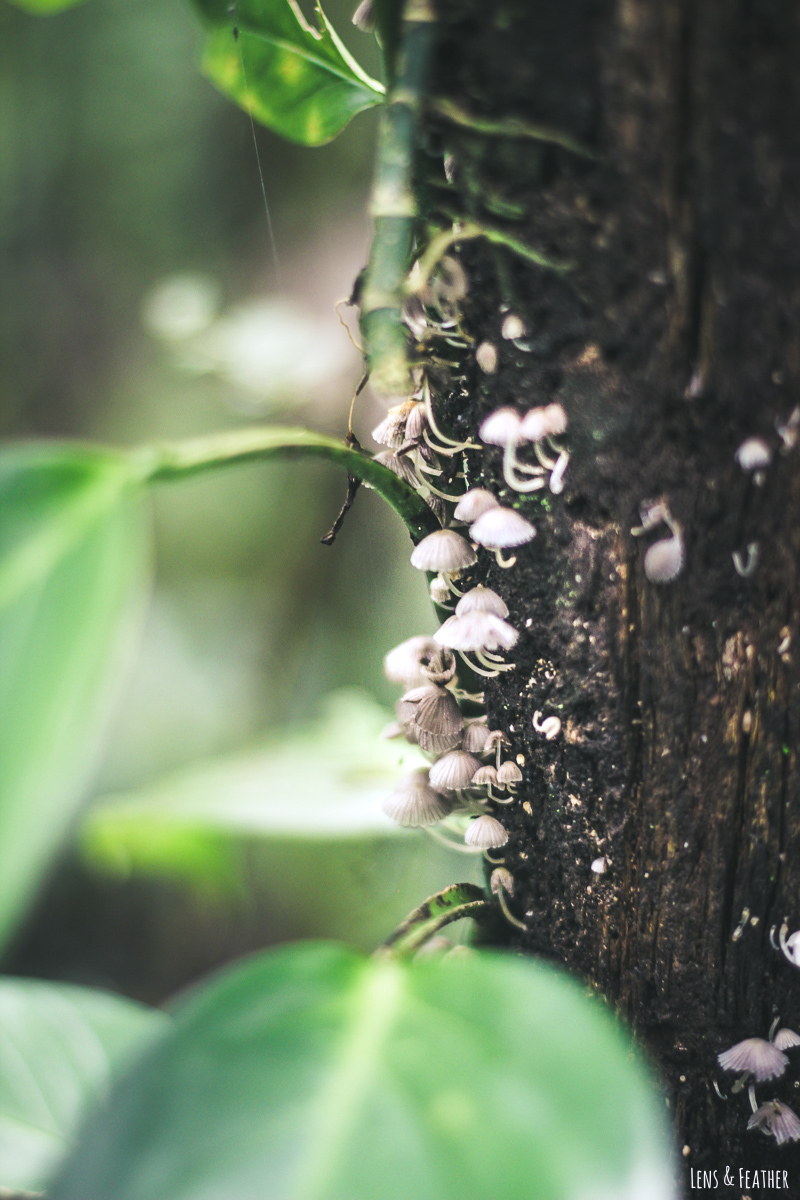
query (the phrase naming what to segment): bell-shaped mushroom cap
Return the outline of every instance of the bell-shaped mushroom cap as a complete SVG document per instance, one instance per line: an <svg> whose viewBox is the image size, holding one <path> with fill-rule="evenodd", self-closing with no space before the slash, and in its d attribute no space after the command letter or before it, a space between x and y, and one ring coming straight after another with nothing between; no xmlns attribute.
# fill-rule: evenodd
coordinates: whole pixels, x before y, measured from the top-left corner
<svg viewBox="0 0 800 1200"><path fill-rule="evenodd" d="M482 442L494 445L505 446L518 443L521 437L521 418L514 408L505 407L495 411L484 420L480 428L479 435Z"/></svg>
<svg viewBox="0 0 800 1200"><path fill-rule="evenodd" d="M415 705L409 723L420 748L438 753L454 748L460 741L464 722L460 709L451 693L438 686L422 690L425 694L414 700L414 693L408 693L402 700ZM398 718L402 724L403 718L398 707Z"/></svg>
<svg viewBox="0 0 800 1200"><path fill-rule="evenodd" d="M451 592L445 577L440 574L435 576L431 581L429 590L432 601L437 605L442 606L448 603L452 593Z"/></svg>
<svg viewBox="0 0 800 1200"><path fill-rule="evenodd" d="M759 1129L775 1137L776 1142L780 1145L788 1141L800 1141L800 1120L789 1106L776 1100L772 1100L760 1106L748 1120L747 1130Z"/></svg>
<svg viewBox="0 0 800 1200"><path fill-rule="evenodd" d="M406 439L405 432L407 418L414 405L414 401L407 401L390 409L384 419L372 432L373 439L380 444L386 445L394 449L399 448Z"/></svg>
<svg viewBox="0 0 800 1200"><path fill-rule="evenodd" d="M393 649L385 656L383 664L385 676L389 681L409 688L427 685L429 681L422 669L422 664L430 661L439 650L438 644L431 638L423 636L415 636L405 641Z"/></svg>
<svg viewBox="0 0 800 1200"><path fill-rule="evenodd" d="M522 780L522 774L517 764L509 759L501 764L497 770L497 779L499 784L505 785L511 783L516 783Z"/></svg>
<svg viewBox="0 0 800 1200"><path fill-rule="evenodd" d="M513 509L498 506L486 511L470 528L470 537L476 542L490 549L501 549L519 546L532 540L536 534L536 528Z"/></svg>
<svg viewBox="0 0 800 1200"><path fill-rule="evenodd" d="M473 787L485 786L494 784L496 785L498 781L496 769L490 765L484 765L479 768L474 775L471 781Z"/></svg>
<svg viewBox="0 0 800 1200"><path fill-rule="evenodd" d="M770 447L763 439L756 437L749 437L738 448L735 454L735 459L743 471L753 471L766 468L770 463L772 458L772 452Z"/></svg>
<svg viewBox="0 0 800 1200"><path fill-rule="evenodd" d="M405 430L406 440L416 442L423 438L425 429L427 422L424 405L419 402L414 402L406 421Z"/></svg>
<svg viewBox="0 0 800 1200"><path fill-rule="evenodd" d="M384 803L382 807L385 814L397 823L407 827L416 827L435 824L449 814L451 807L446 798L430 786L428 769L419 769L411 772L400 780L394 792Z"/></svg>
<svg viewBox="0 0 800 1200"><path fill-rule="evenodd" d="M476 771L481 767L480 761L470 753L455 749L444 754L430 769L430 781L433 786L447 791L460 790L467 787Z"/></svg>
<svg viewBox="0 0 800 1200"><path fill-rule="evenodd" d="M567 419L566 412L560 404L552 403L545 406L536 407L528 411L522 421L521 432L524 439L537 443L547 437L553 437L565 432L567 427Z"/></svg>
<svg viewBox="0 0 800 1200"><path fill-rule="evenodd" d="M463 735L462 746L465 751L472 754L481 754L485 748L489 733L485 718L481 718L467 723Z"/></svg>
<svg viewBox="0 0 800 1200"><path fill-rule="evenodd" d="M762 1038L750 1038L744 1040L718 1055L718 1061L723 1070L730 1071L751 1073L757 1082L762 1082L781 1076L789 1064L787 1056L772 1043Z"/></svg>
<svg viewBox="0 0 800 1200"><path fill-rule="evenodd" d="M440 684L449 682L456 674L456 660L452 652L446 648L438 647L436 651L427 662L423 661L422 670L426 678L433 683Z"/></svg>
<svg viewBox="0 0 800 1200"><path fill-rule="evenodd" d="M431 695L437 696L442 689L426 680L422 686L417 686L404 693L395 707L396 716L399 723L404 726L408 726L415 719L418 706L421 700Z"/></svg>
<svg viewBox="0 0 800 1200"><path fill-rule="evenodd" d="M526 327L523 321L517 314L510 313L504 318L501 329L501 335L504 340L515 340L524 337L526 331Z"/></svg>
<svg viewBox="0 0 800 1200"><path fill-rule="evenodd" d="M475 357L478 367L486 374L493 374L496 372L498 363L498 355L496 347L490 341L485 341L480 343L475 352Z"/></svg>
<svg viewBox="0 0 800 1200"><path fill-rule="evenodd" d="M385 451L374 455L374 461L387 468L411 486L415 486L418 481L413 465L407 456L398 454L392 451Z"/></svg>
<svg viewBox="0 0 800 1200"><path fill-rule="evenodd" d="M782 1028L777 1031L773 1040L773 1043L778 1050L783 1051L800 1046L800 1036L792 1030L787 1028Z"/></svg>
<svg viewBox="0 0 800 1200"><path fill-rule="evenodd" d="M482 815L471 822L465 834L465 841L467 845L478 847L484 850L502 847L508 840L508 835L503 825L495 818L488 815Z"/></svg>
<svg viewBox="0 0 800 1200"><path fill-rule="evenodd" d="M509 611L505 603L499 595L490 588L478 585L465 593L457 603L455 610L456 616L466 616L474 612L490 613L502 619L508 618Z"/></svg>
<svg viewBox="0 0 800 1200"><path fill-rule="evenodd" d="M411 556L411 564L418 569L427 571L450 572L461 570L476 562L476 555L469 543L459 534L450 529L441 529L427 536L416 546Z"/></svg>
<svg viewBox="0 0 800 1200"><path fill-rule="evenodd" d="M454 511L454 519L472 525L482 514L490 509L498 506L498 501L487 489L479 488L473 488L464 494L459 501Z"/></svg>
<svg viewBox="0 0 800 1200"><path fill-rule="evenodd" d="M505 890L508 894L513 896L514 890L514 880L513 876L509 870L503 867L498 867L493 870L490 879L490 889L493 895L497 895L501 889Z"/></svg>
<svg viewBox="0 0 800 1200"><path fill-rule="evenodd" d="M680 575L684 565L685 558L682 536L678 530L672 537L654 542L648 549L644 558L644 569L646 577L653 583L664 584L672 581Z"/></svg>
<svg viewBox="0 0 800 1200"><path fill-rule="evenodd" d="M474 612L464 616L454 615L446 620L434 636L436 641L455 650L466 651L510 649L517 643L518 635L511 625L490 613L484 612Z"/></svg>

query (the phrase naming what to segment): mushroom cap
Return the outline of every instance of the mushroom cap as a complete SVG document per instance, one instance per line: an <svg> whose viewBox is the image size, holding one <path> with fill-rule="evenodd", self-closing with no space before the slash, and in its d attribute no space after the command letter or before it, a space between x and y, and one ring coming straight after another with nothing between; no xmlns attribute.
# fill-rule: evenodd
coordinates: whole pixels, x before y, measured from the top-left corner
<svg viewBox="0 0 800 1200"><path fill-rule="evenodd" d="M455 614L460 617L476 612L490 613L502 619L508 618L509 611L505 603L499 595L489 587L478 585L465 593L456 605Z"/></svg>
<svg viewBox="0 0 800 1200"><path fill-rule="evenodd" d="M454 748L460 742L464 721L460 710L452 694L439 686L430 686L426 688L414 689L405 695L396 707L398 719L401 723L408 726L408 730L422 749L440 753Z"/></svg>
<svg viewBox="0 0 800 1200"><path fill-rule="evenodd" d="M402 445L405 440L405 431L406 421L414 402L406 401L389 409L387 415L372 432L373 439L377 442L395 449Z"/></svg>
<svg viewBox="0 0 800 1200"><path fill-rule="evenodd" d="M533 525L513 509L498 506L488 510L474 522L470 529L470 537L476 542L490 549L501 549L519 546L532 540L537 532Z"/></svg>
<svg viewBox="0 0 800 1200"><path fill-rule="evenodd" d="M383 659L384 674L389 681L409 688L423 686L430 681L422 670L423 661L430 661L440 648L432 638L424 636L411 637L391 650Z"/></svg>
<svg viewBox="0 0 800 1200"><path fill-rule="evenodd" d="M417 441L422 439L427 422L424 405L419 402L414 402L406 421L405 430L405 436L408 441Z"/></svg>
<svg viewBox="0 0 800 1200"><path fill-rule="evenodd" d="M454 519L472 525L483 513L494 507L498 507L498 501L488 489L474 488L466 492L459 501L454 511Z"/></svg>
<svg viewBox="0 0 800 1200"><path fill-rule="evenodd" d="M479 432L480 440L486 444L505 446L518 443L521 437L521 418L515 409L508 407L503 407L490 414L482 423Z"/></svg>
<svg viewBox="0 0 800 1200"><path fill-rule="evenodd" d="M788 1141L800 1141L800 1120L789 1106L776 1100L771 1100L762 1105L749 1117L747 1129L760 1129L774 1136L779 1145L783 1144Z"/></svg>
<svg viewBox="0 0 800 1200"><path fill-rule="evenodd" d="M446 572L457 571L476 563L476 554L464 537L450 529L441 529L423 538L415 548L411 556L411 564L418 569L427 571Z"/></svg>
<svg viewBox="0 0 800 1200"><path fill-rule="evenodd" d="M490 341L485 341L480 343L475 352L475 357L478 367L486 374L493 374L497 371L498 357L496 348Z"/></svg>
<svg viewBox="0 0 800 1200"><path fill-rule="evenodd" d="M476 771L480 769L481 765L480 761L472 754L458 749L454 749L444 754L430 769L430 781L433 786L446 791L461 790L468 786Z"/></svg>
<svg viewBox="0 0 800 1200"><path fill-rule="evenodd" d="M719 1064L724 1071L750 1072L758 1083L781 1076L789 1064L787 1056L771 1042L761 1038L750 1038L744 1040L717 1056Z"/></svg>
<svg viewBox="0 0 800 1200"><path fill-rule="evenodd" d="M792 1030L787 1028L782 1028L777 1031L773 1040L773 1043L778 1050L784 1051L796 1047L800 1045L800 1036Z"/></svg>
<svg viewBox="0 0 800 1200"><path fill-rule="evenodd" d="M526 331L526 327L523 321L517 314L510 313L504 318L501 329L501 335L504 340L515 340L524 337Z"/></svg>
<svg viewBox="0 0 800 1200"><path fill-rule="evenodd" d="M485 786L493 784L497 784L497 771L492 765L484 765L479 768L474 775L471 781L472 787Z"/></svg>
<svg viewBox="0 0 800 1200"><path fill-rule="evenodd" d="M440 684L449 682L456 674L456 660L454 655L448 648L438 647L436 651L427 662L423 662L421 668L425 677L433 683Z"/></svg>
<svg viewBox="0 0 800 1200"><path fill-rule="evenodd" d="M755 437L749 437L740 445L735 453L735 458L742 470L753 471L767 467L772 459L772 451L768 443L761 438Z"/></svg>
<svg viewBox="0 0 800 1200"><path fill-rule="evenodd" d="M564 433L567 427L567 415L562 405L558 403L552 403L545 406L535 407L528 411L523 418L521 430L522 436L525 440L535 442Z"/></svg>
<svg viewBox="0 0 800 1200"><path fill-rule="evenodd" d="M374 460L388 469L411 486L416 486L418 480L412 463L406 455L399 455L392 451L384 451L374 455Z"/></svg>
<svg viewBox="0 0 800 1200"><path fill-rule="evenodd" d="M488 815L482 815L471 822L465 834L465 841L467 845L475 846L484 850L502 847L508 840L508 835L503 825L495 818Z"/></svg>
<svg viewBox="0 0 800 1200"><path fill-rule="evenodd" d="M505 785L509 783L513 783L520 782L523 778L522 773L516 763L511 760L506 760L497 769L497 779L499 784Z"/></svg>
<svg viewBox="0 0 800 1200"><path fill-rule="evenodd" d="M446 580L442 575L437 575L431 580L429 588L431 599L436 605L443 606L448 602L452 593Z"/></svg>
<svg viewBox="0 0 800 1200"><path fill-rule="evenodd" d="M607 869L607 860L605 856L602 856L595 859L591 864L591 871L599 875L605 873Z"/></svg>
<svg viewBox="0 0 800 1200"><path fill-rule="evenodd" d="M409 773L400 780L394 792L382 805L383 812L397 823L406 827L417 827L434 824L450 813L451 807L446 798L430 786L428 769L419 769Z"/></svg>
<svg viewBox="0 0 800 1200"><path fill-rule="evenodd" d="M492 872L490 879L490 889L493 895L497 895L502 887L509 895L513 895L514 889L514 879L512 874L507 868L501 867L497 867Z"/></svg>
<svg viewBox="0 0 800 1200"><path fill-rule="evenodd" d="M679 576L683 569L685 557L682 535L678 531L671 537L654 542L648 549L644 558L644 569L646 577L652 582L660 584L669 583Z"/></svg>
<svg viewBox="0 0 800 1200"><path fill-rule="evenodd" d="M488 612L473 612L465 616L454 615L446 620L434 636L437 642L454 650L467 651L510 649L516 644L519 636L512 626L498 617Z"/></svg>
<svg viewBox="0 0 800 1200"><path fill-rule="evenodd" d="M484 718L467 723L463 735L462 746L465 751L474 754L481 754L485 748L489 733L488 726Z"/></svg>

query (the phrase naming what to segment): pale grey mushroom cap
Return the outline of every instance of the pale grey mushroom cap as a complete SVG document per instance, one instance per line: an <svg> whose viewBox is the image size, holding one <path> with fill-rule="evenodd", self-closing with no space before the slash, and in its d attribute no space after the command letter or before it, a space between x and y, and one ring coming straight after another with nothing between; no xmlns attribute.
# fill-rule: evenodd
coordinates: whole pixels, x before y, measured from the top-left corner
<svg viewBox="0 0 800 1200"><path fill-rule="evenodd" d="M455 612L456 616L466 616L474 612L490 613L502 619L508 618L509 612L508 607L499 595L489 587L478 585L464 594L456 605Z"/></svg>
<svg viewBox="0 0 800 1200"><path fill-rule="evenodd" d="M448 791L462 790L468 786L476 771L480 769L481 763L475 756L462 750L454 749L444 754L430 769L430 781L432 786Z"/></svg>
<svg viewBox="0 0 800 1200"><path fill-rule="evenodd" d="M406 688L423 686L430 682L422 669L423 662L428 662L439 651L439 645L431 638L424 636L416 636L408 639L390 651L383 659L384 674L389 681L401 685Z"/></svg>
<svg viewBox="0 0 800 1200"><path fill-rule="evenodd" d="M774 1136L778 1145L791 1141L800 1141L800 1120L789 1106L776 1100L772 1100L760 1106L748 1120L747 1130L758 1129Z"/></svg>
<svg viewBox="0 0 800 1200"><path fill-rule="evenodd" d="M471 822L465 834L465 841L467 845L478 847L484 850L502 847L508 840L508 835L503 825L495 818L488 815L482 815Z"/></svg>
<svg viewBox="0 0 800 1200"><path fill-rule="evenodd" d="M442 606L448 603L451 595L450 588L445 578L441 575L437 575L431 580L430 587L430 592L431 600L437 605Z"/></svg>
<svg viewBox="0 0 800 1200"><path fill-rule="evenodd" d="M513 895L514 891L514 879L512 874L507 868L501 867L497 867L492 873L490 879L490 889L493 895L497 895L502 887L509 895Z"/></svg>
<svg viewBox="0 0 800 1200"><path fill-rule="evenodd" d="M394 792L384 803L382 807L384 813L397 823L406 827L417 827L435 824L449 814L451 807L446 797L435 790L429 784L429 773L427 769L419 769L409 773L400 780Z"/></svg>
<svg viewBox="0 0 800 1200"><path fill-rule="evenodd" d="M738 448L735 454L735 459L743 471L754 471L768 467L772 459L772 452L770 447L763 439L756 437L749 437Z"/></svg>
<svg viewBox="0 0 800 1200"><path fill-rule="evenodd" d="M372 432L373 439L380 444L396 449L400 447L406 439L405 432L406 422L414 401L407 401L390 409L386 416Z"/></svg>
<svg viewBox="0 0 800 1200"><path fill-rule="evenodd" d="M494 507L498 507L499 503L492 493L482 488L473 488L464 494L459 501L454 511L454 519L472 525L483 513Z"/></svg>
<svg viewBox="0 0 800 1200"><path fill-rule="evenodd" d="M397 719L402 726L407 726L414 721L420 701L431 695L437 696L442 689L425 679L423 685L413 687L403 694L395 707Z"/></svg>
<svg viewBox="0 0 800 1200"><path fill-rule="evenodd" d="M492 785L496 785L498 781L496 769L490 765L485 765L480 767L471 780L471 785L474 787Z"/></svg>
<svg viewBox="0 0 800 1200"><path fill-rule="evenodd" d="M511 783L516 783L522 780L522 773L515 762L508 760L501 764L497 771L497 779L499 784L505 785Z"/></svg>
<svg viewBox="0 0 800 1200"><path fill-rule="evenodd" d="M408 724L416 739L418 745L423 749L439 753L452 749L460 742L464 723L463 716L453 695L441 687L435 686L424 689L407 693L400 702L412 707ZM403 724L405 710L401 715L398 705L398 718Z"/></svg>
<svg viewBox="0 0 800 1200"><path fill-rule="evenodd" d="M551 403L544 406L536 407L528 411L523 419L521 432L524 439L534 442L540 441L547 437L554 437L564 433L567 428L567 415L562 405L558 403Z"/></svg>
<svg viewBox="0 0 800 1200"><path fill-rule="evenodd" d="M475 357L477 364L484 373L490 375L496 373L498 362L498 355L496 347L490 341L485 341L480 343L475 352Z"/></svg>
<svg viewBox="0 0 800 1200"><path fill-rule="evenodd" d="M467 723L463 734L462 743L463 749L472 754L482 754L485 748L489 733L488 726L484 718Z"/></svg>
<svg viewBox="0 0 800 1200"><path fill-rule="evenodd" d="M510 313L504 318L501 329L501 335L504 340L516 340L525 336L526 330L525 324L517 314Z"/></svg>
<svg viewBox="0 0 800 1200"><path fill-rule="evenodd" d="M427 422L424 405L419 402L415 402L409 413L408 417L406 421L405 432L406 439L410 441L418 441L422 439Z"/></svg>
<svg viewBox="0 0 800 1200"><path fill-rule="evenodd" d="M450 529L441 529L427 536L416 546L411 556L411 564L419 570L442 572L454 572L472 565L476 562L476 555L469 543L461 535Z"/></svg>
<svg viewBox="0 0 800 1200"><path fill-rule="evenodd" d="M537 532L533 525L513 509L498 506L486 511L470 528L470 537L476 542L490 549L502 549L519 546L532 540Z"/></svg>
<svg viewBox="0 0 800 1200"><path fill-rule="evenodd" d="M464 616L454 615L446 620L434 636L437 642L452 649L464 652L483 650L495 651L499 649L511 649L517 642L519 636L512 626L498 617L486 612L474 612Z"/></svg>
<svg viewBox="0 0 800 1200"><path fill-rule="evenodd" d="M800 1046L800 1036L792 1030L787 1028L782 1028L777 1031L773 1040L773 1043L778 1050L785 1051Z"/></svg>
<svg viewBox="0 0 800 1200"><path fill-rule="evenodd" d="M644 569L646 577L653 583L662 584L669 583L678 577L683 569L685 558L683 539L678 530L674 535L668 538L654 542L648 549L644 558Z"/></svg>
<svg viewBox="0 0 800 1200"><path fill-rule="evenodd" d="M391 450L378 453L374 457L374 461L387 468L411 486L417 485L418 480L413 465L406 455L399 455Z"/></svg>
<svg viewBox="0 0 800 1200"><path fill-rule="evenodd" d="M518 443L521 437L521 417L513 408L505 407L495 411L484 420L480 428L479 435L482 442L486 444L505 446Z"/></svg>
<svg viewBox="0 0 800 1200"><path fill-rule="evenodd" d="M789 1064L787 1056L771 1042L760 1038L748 1038L716 1056L720 1066L724 1071L749 1072L758 1083L781 1077Z"/></svg>

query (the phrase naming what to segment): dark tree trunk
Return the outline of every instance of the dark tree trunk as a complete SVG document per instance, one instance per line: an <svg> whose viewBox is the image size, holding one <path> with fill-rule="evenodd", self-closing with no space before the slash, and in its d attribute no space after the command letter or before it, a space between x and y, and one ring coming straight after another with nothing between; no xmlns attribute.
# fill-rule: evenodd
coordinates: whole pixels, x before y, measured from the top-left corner
<svg viewBox="0 0 800 1200"><path fill-rule="evenodd" d="M800 926L800 851L797 563L800 546L800 450L787 450L775 430L800 400L800 12L796 0L501 0L439 0L440 36L432 92L485 119L523 118L569 135L598 152L594 163L556 145L478 134L429 117L426 136L454 154L460 209L576 266L564 276L538 269L485 242L463 242L460 253L471 277L466 324L477 341L491 340L501 355L496 375L472 369L470 414L441 387L438 411L475 435L481 416L505 403L520 409L558 399L569 413L571 461L563 496L537 493L521 506L539 530L512 570L492 569L485 579L507 599L521 639L515 672L487 686L490 725L506 730L525 770L519 803L501 812L511 834L505 860L516 881L514 905L529 927L522 948L566 964L597 985L635 1027L659 1064L688 1168L780 1166L800 1189L800 1150L747 1130L747 1092L718 1100L716 1054L744 1037L766 1036L774 1016L796 1029L800 1021L800 975L769 943L771 925ZM641 502L664 497L685 538L686 566L677 581L660 585L645 578L642 555L655 536L633 539ZM735 451L750 434L765 438L775 455L761 487L736 464ZM796 1061L781 1081L757 1087L759 1103L776 1096L800 1108ZM524 351L500 337L504 303L527 323ZM534 711L561 717L562 733L549 742L531 728ZM503 487L499 452L487 447L480 467L495 492ZM731 556L755 543L759 559L751 575L740 577ZM598 857L608 860L605 875L590 870Z"/></svg>

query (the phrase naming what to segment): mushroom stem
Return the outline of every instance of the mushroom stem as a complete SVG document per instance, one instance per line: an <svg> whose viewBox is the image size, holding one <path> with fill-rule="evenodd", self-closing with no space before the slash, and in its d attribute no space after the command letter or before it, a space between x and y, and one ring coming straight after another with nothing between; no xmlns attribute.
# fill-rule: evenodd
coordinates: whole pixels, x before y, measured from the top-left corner
<svg viewBox="0 0 800 1200"><path fill-rule="evenodd" d="M526 932L528 931L528 927L520 920L513 915L509 908L503 887L498 885L497 896L498 902L503 913L508 922L514 926Z"/></svg>
<svg viewBox="0 0 800 1200"><path fill-rule="evenodd" d="M512 663L511 664L492 658L488 658L485 651L481 650L475 652L479 663L488 669L492 670L496 673L500 673L516 669L516 664Z"/></svg>
<svg viewBox="0 0 800 1200"><path fill-rule="evenodd" d="M436 422L433 412L431 400L430 386L426 377L423 383L423 397L426 417L431 430L437 439L443 444L454 448L449 452L452 454L462 450L473 449L481 449L479 445L468 440L463 442L450 438L441 431Z"/></svg>
<svg viewBox="0 0 800 1200"><path fill-rule="evenodd" d="M722 1093L716 1080L712 1080L712 1084L717 1095L721 1100L726 1101L728 1097L723 1093Z"/></svg>
<svg viewBox="0 0 800 1200"><path fill-rule="evenodd" d="M505 856L498 859L493 858L487 850L484 854L485 861L493 865L505 865Z"/></svg>
<svg viewBox="0 0 800 1200"><path fill-rule="evenodd" d="M508 486L514 490L523 493L532 492L545 486L545 482L540 468L526 468L518 462L516 455L516 445L512 442L507 442L504 448L503 461L503 473L504 479ZM531 474L533 478L525 481L516 474L517 468Z"/></svg>
<svg viewBox="0 0 800 1200"><path fill-rule="evenodd" d="M780 1016L776 1016L770 1028L768 1039L772 1043L774 1040L775 1034L780 1023Z"/></svg>
<svg viewBox="0 0 800 1200"><path fill-rule="evenodd" d="M750 1101L752 1112L755 1113L758 1107L755 1095L755 1089L752 1083L748 1088L748 1097Z"/></svg>
<svg viewBox="0 0 800 1200"><path fill-rule="evenodd" d="M479 666L470 659L465 652L458 651L459 656L468 667L477 674L487 678L494 678L500 673L498 668L484 669Z"/></svg>
<svg viewBox="0 0 800 1200"><path fill-rule="evenodd" d="M545 453L541 443L537 441L538 442L534 442L534 450L537 458L542 467L545 468L548 472L552 472L556 465L556 460L550 459Z"/></svg>
<svg viewBox="0 0 800 1200"><path fill-rule="evenodd" d="M498 548L494 551L497 564L503 569L509 569L515 565L517 560L516 555L512 555L509 559L506 559L503 554L503 550Z"/></svg>

